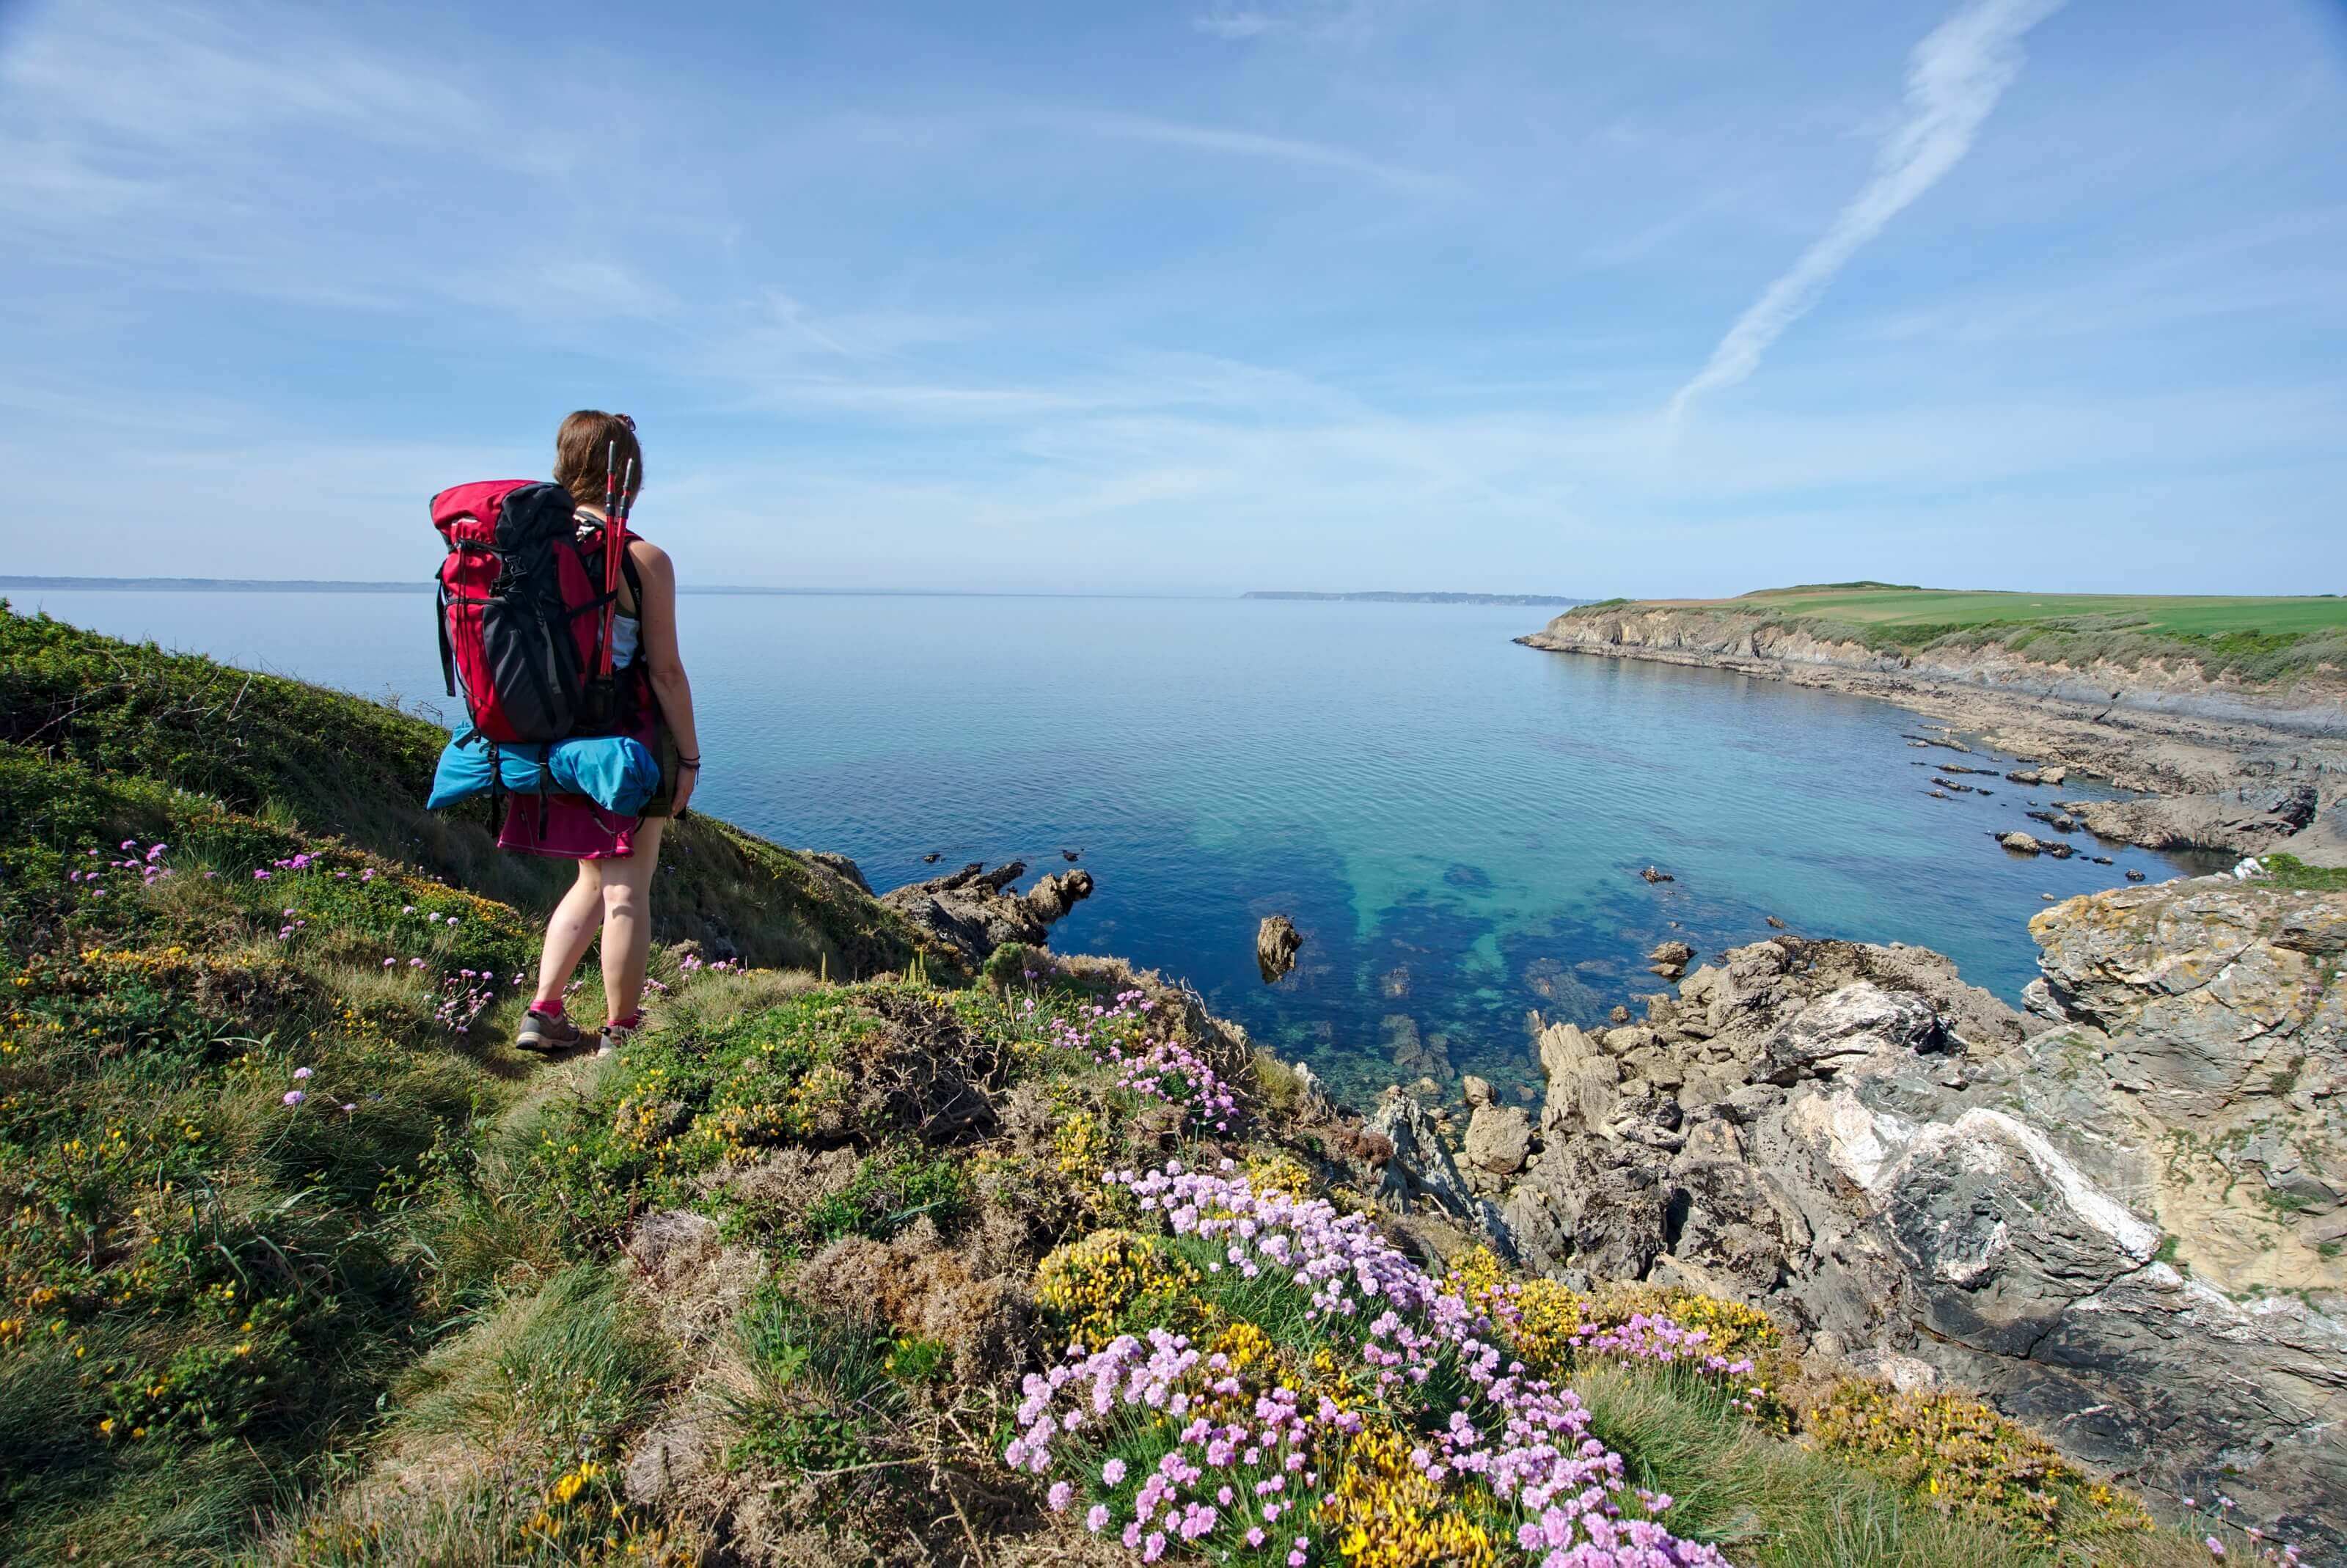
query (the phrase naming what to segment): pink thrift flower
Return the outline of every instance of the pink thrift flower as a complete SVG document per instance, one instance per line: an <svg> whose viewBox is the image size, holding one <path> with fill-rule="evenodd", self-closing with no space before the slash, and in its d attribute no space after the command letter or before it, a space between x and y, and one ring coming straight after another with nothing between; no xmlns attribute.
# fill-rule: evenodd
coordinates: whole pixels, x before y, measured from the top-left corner
<svg viewBox="0 0 2347 1568"><path fill-rule="evenodd" d="M1085 1516L1085 1529L1093 1533L1098 1533L1105 1529L1110 1520L1110 1510L1103 1504L1093 1504Z"/></svg>
<svg viewBox="0 0 2347 1568"><path fill-rule="evenodd" d="M1062 1480L1053 1484L1047 1495L1048 1505L1055 1512L1065 1512L1073 1500L1073 1487L1069 1481Z"/></svg>
<svg viewBox="0 0 2347 1568"><path fill-rule="evenodd" d="M282 1103L289 1107L296 1107L306 1102L306 1095L302 1090L288 1091L282 1097Z"/></svg>
<svg viewBox="0 0 2347 1568"><path fill-rule="evenodd" d="M295 1069L292 1076L297 1081L304 1081L313 1076L313 1069L304 1066Z"/></svg>

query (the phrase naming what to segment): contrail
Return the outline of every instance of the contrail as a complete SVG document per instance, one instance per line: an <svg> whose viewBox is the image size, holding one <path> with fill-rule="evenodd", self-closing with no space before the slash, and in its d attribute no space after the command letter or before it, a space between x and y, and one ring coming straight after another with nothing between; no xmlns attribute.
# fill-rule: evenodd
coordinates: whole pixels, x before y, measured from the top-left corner
<svg viewBox="0 0 2347 1568"><path fill-rule="evenodd" d="M1856 251L1961 160L2022 64L2021 39L2031 28L2060 8L2065 0L1973 0L1922 40L1912 53L1905 91L1907 117L1879 151L1874 176L1788 272L1772 283L1727 333L1702 370L1675 395L1668 410L1674 425L1693 398L1747 379L1769 346L1817 302L1826 287Z"/></svg>

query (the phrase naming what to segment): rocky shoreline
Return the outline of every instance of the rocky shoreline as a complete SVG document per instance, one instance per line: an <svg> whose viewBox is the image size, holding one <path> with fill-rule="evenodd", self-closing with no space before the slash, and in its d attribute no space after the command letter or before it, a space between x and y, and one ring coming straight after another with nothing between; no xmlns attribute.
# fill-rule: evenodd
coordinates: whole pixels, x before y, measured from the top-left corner
<svg viewBox="0 0 2347 1568"><path fill-rule="evenodd" d="M1797 1336L1811 1368L1971 1391L2157 1500L2223 1491L2331 1553L2347 1547L2347 1234L2346 892L2303 892L2227 876L2115 889L2050 907L2031 922L2043 972L2017 1013L1927 949L1782 937L1727 951L1604 1028L1551 1023L1538 1037L1547 1093L1535 1117L1467 1084L1465 1113L1390 1089L1368 1123L1394 1146L1386 1201L1442 1209L1532 1269L1573 1284L1616 1278L1684 1286L1765 1307ZM1659 972L1686 961L1658 949Z"/></svg>
<svg viewBox="0 0 2347 1568"><path fill-rule="evenodd" d="M1918 744L2003 752L2035 769L2092 775L2146 797L2129 802L2062 802L2097 837L2149 848L2245 855L2284 849L2314 865L2347 865L2347 682L2301 685L2284 694L2203 682L2189 669L2072 668L2035 664L1998 647L1921 661L1771 626L1758 617L1631 606L1570 612L1516 641L1537 650L1706 668L1881 699L1940 721L1948 733Z"/></svg>

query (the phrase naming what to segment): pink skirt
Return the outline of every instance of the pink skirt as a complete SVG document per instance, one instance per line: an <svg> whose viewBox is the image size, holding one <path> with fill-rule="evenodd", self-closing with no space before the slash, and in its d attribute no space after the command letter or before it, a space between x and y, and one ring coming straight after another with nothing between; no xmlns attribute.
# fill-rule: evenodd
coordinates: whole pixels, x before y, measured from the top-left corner
<svg viewBox="0 0 2347 1568"><path fill-rule="evenodd" d="M630 857L634 849L634 837L642 819L609 811L584 795L566 794L548 796L544 802L544 828L540 830L541 801L536 794L518 794L508 796L506 817L497 844L499 849L516 853L581 860Z"/></svg>

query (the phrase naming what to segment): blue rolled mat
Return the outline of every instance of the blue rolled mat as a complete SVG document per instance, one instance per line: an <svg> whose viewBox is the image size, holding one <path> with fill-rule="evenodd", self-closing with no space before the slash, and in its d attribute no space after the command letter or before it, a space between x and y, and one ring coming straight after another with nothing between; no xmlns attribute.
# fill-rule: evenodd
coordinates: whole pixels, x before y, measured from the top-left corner
<svg viewBox="0 0 2347 1568"><path fill-rule="evenodd" d="M535 794L543 786L550 794L584 795L607 809L624 815L636 815L659 785L659 766L649 747L630 736L577 737L548 744L500 744L496 748L505 790L517 794ZM436 810L490 792L489 745L468 726L458 730L444 749L437 764L427 807Z"/></svg>

